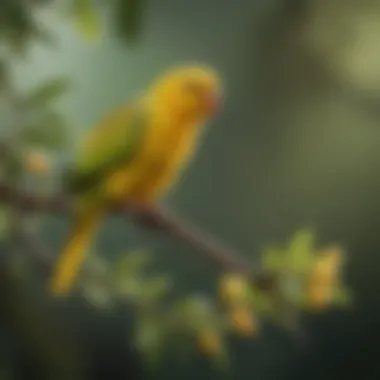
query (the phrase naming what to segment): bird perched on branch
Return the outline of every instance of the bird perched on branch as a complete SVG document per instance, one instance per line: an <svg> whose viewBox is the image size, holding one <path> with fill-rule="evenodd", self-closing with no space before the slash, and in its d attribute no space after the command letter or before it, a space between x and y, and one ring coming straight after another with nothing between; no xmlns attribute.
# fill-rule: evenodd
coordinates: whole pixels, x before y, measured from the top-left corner
<svg viewBox="0 0 380 380"><path fill-rule="evenodd" d="M78 196L73 226L58 260L50 285L51 291L55 296L63 296L70 292L79 269L84 261L90 244L111 202L125 202L146 208L152 207L156 202L173 184L194 153L203 128L217 109L221 93L221 82L219 76L212 68L199 65L191 65L173 68L157 78L144 94L129 104L124 105L107 115L101 123L86 136L68 181L69 189Z"/></svg>

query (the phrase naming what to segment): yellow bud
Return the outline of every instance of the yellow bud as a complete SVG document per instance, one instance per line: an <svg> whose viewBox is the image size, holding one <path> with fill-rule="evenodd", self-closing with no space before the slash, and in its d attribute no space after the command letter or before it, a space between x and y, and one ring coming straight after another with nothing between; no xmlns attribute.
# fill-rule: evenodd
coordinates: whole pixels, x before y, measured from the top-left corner
<svg viewBox="0 0 380 380"><path fill-rule="evenodd" d="M205 330L198 333L197 340L197 344L199 351L208 356L218 355L221 351L223 345L221 337L219 333L213 330Z"/></svg>
<svg viewBox="0 0 380 380"><path fill-rule="evenodd" d="M243 276L236 274L227 274L222 277L220 284L219 290L221 299L228 305L238 304L245 300L248 293L249 286L246 280Z"/></svg>
<svg viewBox="0 0 380 380"><path fill-rule="evenodd" d="M343 257L343 253L340 247L331 247L322 254L323 259L323 264L324 276L328 279L333 280L337 278L339 274L342 265Z"/></svg>
<svg viewBox="0 0 380 380"><path fill-rule="evenodd" d="M318 310L326 309L332 301L334 287L339 280L340 270L342 264L343 254L342 249L337 246L332 246L320 253L315 262L310 274L306 288L306 304L309 309Z"/></svg>
<svg viewBox="0 0 380 380"><path fill-rule="evenodd" d="M26 167L29 172L39 175L43 175L47 174L50 170L50 164L46 156L40 153L36 152L32 152L30 153L29 153L26 159Z"/></svg>
<svg viewBox="0 0 380 380"><path fill-rule="evenodd" d="M309 309L316 310L322 310L326 309L329 305L332 299L332 289L329 285L323 284L314 284L310 283L308 287L306 295L306 304Z"/></svg>
<svg viewBox="0 0 380 380"><path fill-rule="evenodd" d="M316 259L315 263L310 275L310 282L316 284L320 285L324 284L330 288L338 279L340 274L340 270L342 263L343 256L342 251L340 247L331 247L321 253Z"/></svg>
<svg viewBox="0 0 380 380"><path fill-rule="evenodd" d="M229 313L229 317L234 326L234 330L241 335L247 337L255 335L258 331L258 324L256 319L251 311L248 308L240 307L232 309Z"/></svg>

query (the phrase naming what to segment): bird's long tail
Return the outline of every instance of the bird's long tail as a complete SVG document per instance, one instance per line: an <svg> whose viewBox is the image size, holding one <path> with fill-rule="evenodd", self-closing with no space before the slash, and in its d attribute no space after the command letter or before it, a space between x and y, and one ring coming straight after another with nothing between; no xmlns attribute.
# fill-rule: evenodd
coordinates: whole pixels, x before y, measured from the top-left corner
<svg viewBox="0 0 380 380"><path fill-rule="evenodd" d="M58 261L54 270L50 285L50 290L53 295L62 297L68 294L72 288L79 270L85 260L89 245L100 224L103 214L103 210L91 210L83 213L75 220L74 225L69 235L65 246L58 257Z"/></svg>

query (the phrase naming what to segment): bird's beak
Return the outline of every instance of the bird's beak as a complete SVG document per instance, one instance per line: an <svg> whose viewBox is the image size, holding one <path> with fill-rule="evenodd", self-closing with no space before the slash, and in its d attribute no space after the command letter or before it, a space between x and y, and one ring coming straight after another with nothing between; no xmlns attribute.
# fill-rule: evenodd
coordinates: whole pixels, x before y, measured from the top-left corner
<svg viewBox="0 0 380 380"><path fill-rule="evenodd" d="M206 111L207 113L211 114L215 112L219 109L221 101L221 96L219 93L215 92L210 92L206 97L205 101L205 105Z"/></svg>

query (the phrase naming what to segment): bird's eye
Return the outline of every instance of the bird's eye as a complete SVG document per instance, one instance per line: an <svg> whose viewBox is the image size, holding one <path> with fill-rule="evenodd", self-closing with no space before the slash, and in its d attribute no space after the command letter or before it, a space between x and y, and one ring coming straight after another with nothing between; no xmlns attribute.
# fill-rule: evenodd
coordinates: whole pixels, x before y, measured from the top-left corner
<svg viewBox="0 0 380 380"><path fill-rule="evenodd" d="M201 96L203 93L203 87L197 83L190 81L184 83L184 87L185 91L192 94L196 96Z"/></svg>

